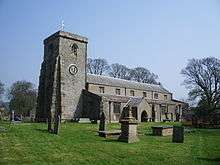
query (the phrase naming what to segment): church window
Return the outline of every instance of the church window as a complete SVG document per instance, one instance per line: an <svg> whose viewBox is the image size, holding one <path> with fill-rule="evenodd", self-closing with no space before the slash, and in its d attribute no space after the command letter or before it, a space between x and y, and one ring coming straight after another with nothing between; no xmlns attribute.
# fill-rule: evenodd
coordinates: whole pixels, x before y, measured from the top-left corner
<svg viewBox="0 0 220 165"><path fill-rule="evenodd" d="M99 87L99 91L100 93L104 93L104 87Z"/></svg>
<svg viewBox="0 0 220 165"><path fill-rule="evenodd" d="M74 44L71 45L71 50L76 57L77 55L78 45L74 43Z"/></svg>
<svg viewBox="0 0 220 165"><path fill-rule="evenodd" d="M147 93L145 92L143 92L143 97L147 97Z"/></svg>
<svg viewBox="0 0 220 165"><path fill-rule="evenodd" d="M115 93L116 91L116 95L120 95L120 89L116 89Z"/></svg>
<svg viewBox="0 0 220 165"><path fill-rule="evenodd" d="M120 113L121 105L121 103L119 102L114 102L113 105L113 112L116 113Z"/></svg>
<svg viewBox="0 0 220 165"><path fill-rule="evenodd" d="M164 95L164 100L167 100L167 95Z"/></svg>
<svg viewBox="0 0 220 165"><path fill-rule="evenodd" d="M154 93L154 99L158 99L158 93Z"/></svg>
<svg viewBox="0 0 220 165"><path fill-rule="evenodd" d="M130 96L134 96L135 94L134 95L134 90L130 90Z"/></svg>

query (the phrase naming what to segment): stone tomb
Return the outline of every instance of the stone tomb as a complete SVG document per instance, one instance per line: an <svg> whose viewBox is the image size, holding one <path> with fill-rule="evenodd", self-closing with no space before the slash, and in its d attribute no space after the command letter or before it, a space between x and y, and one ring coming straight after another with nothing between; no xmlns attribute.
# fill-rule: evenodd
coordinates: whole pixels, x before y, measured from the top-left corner
<svg viewBox="0 0 220 165"><path fill-rule="evenodd" d="M107 138L112 137L117 137L121 134L121 130L113 130L109 131L99 131L99 136Z"/></svg>
<svg viewBox="0 0 220 165"><path fill-rule="evenodd" d="M158 136L169 136L173 134L173 127L171 126L154 126L153 128L152 126L153 134L153 135Z"/></svg>
<svg viewBox="0 0 220 165"><path fill-rule="evenodd" d="M133 143L139 141L138 137L137 128L138 122L132 115L132 109L130 105L123 110L128 111L128 115L127 117L123 117L119 122L121 123L121 134L118 139L120 141L126 142L129 143Z"/></svg>
<svg viewBox="0 0 220 165"><path fill-rule="evenodd" d="M78 123L91 123L91 120L88 118L79 118Z"/></svg>

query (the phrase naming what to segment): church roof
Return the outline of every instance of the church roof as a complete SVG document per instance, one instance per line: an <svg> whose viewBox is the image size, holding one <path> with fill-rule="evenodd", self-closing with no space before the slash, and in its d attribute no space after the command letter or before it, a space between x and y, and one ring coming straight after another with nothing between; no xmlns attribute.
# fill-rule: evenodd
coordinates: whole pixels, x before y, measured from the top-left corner
<svg viewBox="0 0 220 165"><path fill-rule="evenodd" d="M135 98L130 98L126 105L124 106L138 107L140 103L141 103L144 98L140 97L133 97Z"/></svg>
<svg viewBox="0 0 220 165"><path fill-rule="evenodd" d="M113 86L118 87L133 89L147 91L152 91L166 93L170 93L169 91L165 89L162 85L158 85L145 83L136 82L136 81L127 80L105 76L101 75L87 74L87 83L101 85Z"/></svg>

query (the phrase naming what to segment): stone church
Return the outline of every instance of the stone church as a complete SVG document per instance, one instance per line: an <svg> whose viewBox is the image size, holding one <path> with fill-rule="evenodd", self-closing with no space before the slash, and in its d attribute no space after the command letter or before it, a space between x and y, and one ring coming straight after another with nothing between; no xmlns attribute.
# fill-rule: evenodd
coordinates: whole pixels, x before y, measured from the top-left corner
<svg viewBox="0 0 220 165"><path fill-rule="evenodd" d="M108 122L117 122L123 114L123 108L129 105L132 107L132 115L139 121L161 121L165 120L172 121L177 121L181 120L183 102L174 100L171 93L161 85L147 84L99 75L88 74L86 71L87 51L88 39L78 35L62 31L58 31L44 40L44 58L41 67L38 91L38 100L37 105L36 120L39 121L53 120L59 114L62 120L72 120L76 121L82 118L90 118L90 120L98 120L101 112L105 113Z"/></svg>

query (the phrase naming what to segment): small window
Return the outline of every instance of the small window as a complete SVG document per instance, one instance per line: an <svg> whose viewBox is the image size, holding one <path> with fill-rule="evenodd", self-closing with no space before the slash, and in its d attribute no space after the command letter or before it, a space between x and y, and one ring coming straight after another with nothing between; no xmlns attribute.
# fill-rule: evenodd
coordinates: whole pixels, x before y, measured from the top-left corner
<svg viewBox="0 0 220 165"><path fill-rule="evenodd" d="M99 87L99 91L100 93L104 93L104 87Z"/></svg>
<svg viewBox="0 0 220 165"><path fill-rule="evenodd" d="M135 95L133 90L130 90L130 96L134 96Z"/></svg>
<svg viewBox="0 0 220 165"><path fill-rule="evenodd" d="M167 100L167 95L164 95L164 100Z"/></svg>
<svg viewBox="0 0 220 165"><path fill-rule="evenodd" d="M116 89L115 93L116 91L116 95L120 95L120 89Z"/></svg>
<svg viewBox="0 0 220 165"><path fill-rule="evenodd" d="M71 50L74 54L75 55L77 56L77 51L79 48L77 44L75 42L72 46L71 44Z"/></svg>
<svg viewBox="0 0 220 165"><path fill-rule="evenodd" d="M154 93L154 99L158 99L158 93Z"/></svg>
<svg viewBox="0 0 220 165"><path fill-rule="evenodd" d="M121 103L119 102L114 102L113 105L113 112L116 113L120 113L121 105Z"/></svg>
<svg viewBox="0 0 220 165"><path fill-rule="evenodd" d="M147 93L145 92L143 92L143 97L147 97Z"/></svg>

